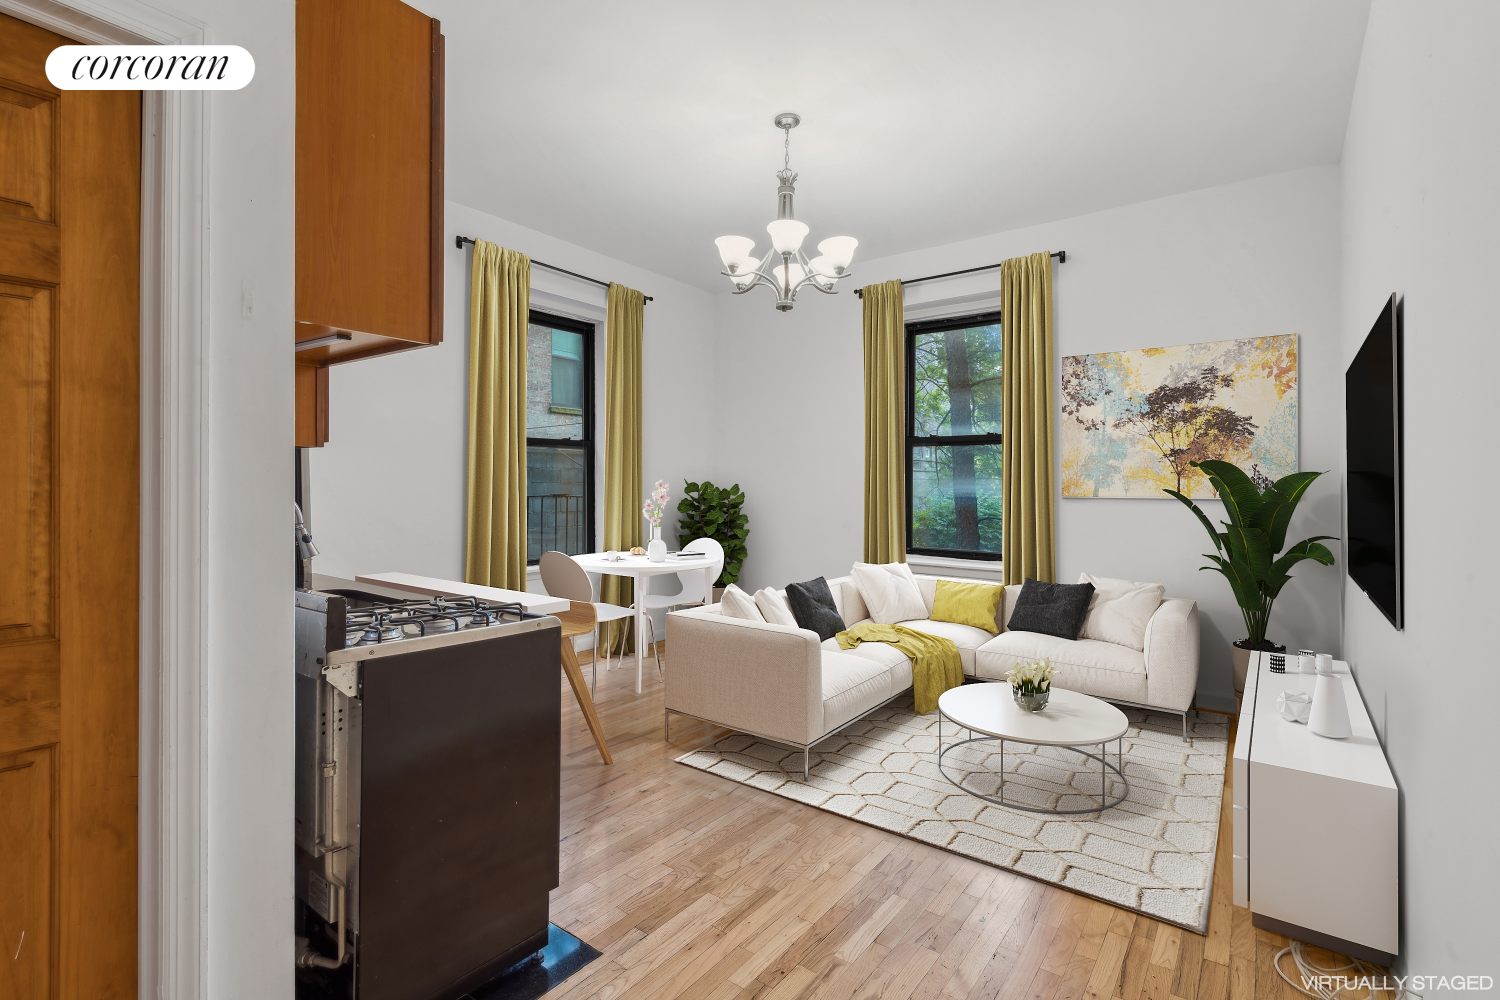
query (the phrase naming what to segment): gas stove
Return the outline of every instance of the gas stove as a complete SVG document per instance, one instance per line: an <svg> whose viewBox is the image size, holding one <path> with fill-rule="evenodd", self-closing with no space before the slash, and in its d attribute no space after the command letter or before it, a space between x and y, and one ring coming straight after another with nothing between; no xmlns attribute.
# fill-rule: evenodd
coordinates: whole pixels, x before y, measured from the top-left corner
<svg viewBox="0 0 1500 1000"><path fill-rule="evenodd" d="M366 646L489 627L508 623L538 619L544 616L527 612L519 603L488 602L469 597L436 597L428 599L371 602L350 601L345 613L345 647Z"/></svg>
<svg viewBox="0 0 1500 1000"><path fill-rule="evenodd" d="M374 658L403 655L459 644L468 644L559 625L553 617L526 611L522 604L491 601L470 597L429 597L405 600L393 599L354 589L331 589L324 591L295 591L298 610L314 613L298 619L297 669L307 677L323 677L351 697L357 697L358 665Z"/></svg>
<svg viewBox="0 0 1500 1000"><path fill-rule="evenodd" d="M549 892L558 885L561 621L511 603L464 597L390 598L353 588L295 591L295 793L297 992L299 1000L457 998L547 945Z"/></svg>

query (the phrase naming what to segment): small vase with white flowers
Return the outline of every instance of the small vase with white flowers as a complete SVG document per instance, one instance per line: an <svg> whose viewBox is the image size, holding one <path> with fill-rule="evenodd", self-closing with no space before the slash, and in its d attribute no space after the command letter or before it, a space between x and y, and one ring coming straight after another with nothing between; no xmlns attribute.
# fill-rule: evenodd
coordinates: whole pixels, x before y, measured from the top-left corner
<svg viewBox="0 0 1500 1000"><path fill-rule="evenodd" d="M1023 661L1020 666L1011 669L1006 678L1011 685L1014 702L1024 711L1035 712L1043 710L1048 703L1052 682L1057 668L1046 658L1038 660Z"/></svg>
<svg viewBox="0 0 1500 1000"><path fill-rule="evenodd" d="M643 514L651 527L651 538L646 548L649 561L660 563L666 561L666 546L661 537L660 523L664 509L669 500L668 487L665 481L658 480L650 498L644 506Z"/></svg>

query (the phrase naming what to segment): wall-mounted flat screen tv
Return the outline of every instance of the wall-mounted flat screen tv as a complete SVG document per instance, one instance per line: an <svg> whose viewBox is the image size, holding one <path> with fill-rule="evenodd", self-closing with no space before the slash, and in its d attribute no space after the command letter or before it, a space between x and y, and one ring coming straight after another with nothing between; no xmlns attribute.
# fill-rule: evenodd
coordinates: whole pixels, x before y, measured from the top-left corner
<svg viewBox="0 0 1500 1000"><path fill-rule="evenodd" d="M1346 561L1348 575L1398 630L1403 627L1402 519L1402 304L1393 293L1346 372L1346 466L1347 540Z"/></svg>

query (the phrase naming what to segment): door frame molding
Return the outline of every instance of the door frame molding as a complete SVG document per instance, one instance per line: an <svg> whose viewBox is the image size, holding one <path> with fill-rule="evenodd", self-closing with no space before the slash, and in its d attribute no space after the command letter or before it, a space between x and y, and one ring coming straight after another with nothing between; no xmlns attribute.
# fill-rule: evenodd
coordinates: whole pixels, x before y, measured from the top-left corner
<svg viewBox="0 0 1500 1000"><path fill-rule="evenodd" d="M141 457L138 940L139 996L156 1000L196 1000L207 995L207 842L203 804L205 708L201 666L206 662L207 546L208 290L209 102L202 91L145 91L142 106L140 451ZM133 0L0 0L0 11L82 41L106 44L205 44L212 41L208 26L184 14Z"/></svg>

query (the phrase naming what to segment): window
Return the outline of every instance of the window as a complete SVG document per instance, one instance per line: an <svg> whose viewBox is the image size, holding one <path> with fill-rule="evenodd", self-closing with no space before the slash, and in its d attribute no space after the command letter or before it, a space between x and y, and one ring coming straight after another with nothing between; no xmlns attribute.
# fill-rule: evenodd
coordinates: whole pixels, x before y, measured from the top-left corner
<svg viewBox="0 0 1500 1000"><path fill-rule="evenodd" d="M1001 426L1002 331L998 312L943 320L907 324L907 550L911 553L996 560L1002 555Z"/></svg>
<svg viewBox="0 0 1500 1000"><path fill-rule="evenodd" d="M527 563L536 564L544 551L558 550L572 555L594 549L593 484L594 454L593 431L593 325L535 311L529 317L527 352Z"/></svg>

